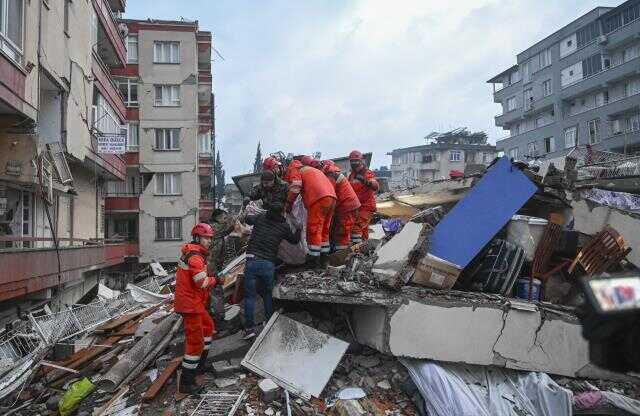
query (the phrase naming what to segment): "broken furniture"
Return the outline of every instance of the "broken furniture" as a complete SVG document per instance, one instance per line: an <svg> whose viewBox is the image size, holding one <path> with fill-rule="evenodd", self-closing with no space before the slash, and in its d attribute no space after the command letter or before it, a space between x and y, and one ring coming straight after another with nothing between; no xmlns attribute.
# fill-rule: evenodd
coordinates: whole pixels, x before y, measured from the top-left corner
<svg viewBox="0 0 640 416"><path fill-rule="evenodd" d="M615 230L609 226L605 226L603 230L596 234L578 254L569 267L568 271L571 275L578 266L589 276L604 272L624 259L631 250L631 248L625 246L624 238Z"/></svg>
<svg viewBox="0 0 640 416"><path fill-rule="evenodd" d="M525 250L521 247L501 239L494 239L485 250L485 253L477 266L470 271L471 277L470 285L472 290L505 295L510 295L513 289L514 284L520 275L525 259Z"/></svg>

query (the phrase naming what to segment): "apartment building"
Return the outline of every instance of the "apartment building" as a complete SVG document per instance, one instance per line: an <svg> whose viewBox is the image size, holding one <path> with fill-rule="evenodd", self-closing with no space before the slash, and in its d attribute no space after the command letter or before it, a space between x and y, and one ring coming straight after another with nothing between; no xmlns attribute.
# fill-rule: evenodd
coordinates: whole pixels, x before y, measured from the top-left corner
<svg viewBox="0 0 640 416"><path fill-rule="evenodd" d="M494 102L502 105L502 114L495 117L495 125L509 131L509 136L497 142L497 149L516 159L531 157L558 157L577 146L591 145L595 149L626 153L640 152L640 0L629 0L616 7L598 7L584 15L517 55L517 63L489 80L494 87Z"/></svg>
<svg viewBox="0 0 640 416"><path fill-rule="evenodd" d="M125 106L111 75L112 69L125 67L126 49L114 15L124 11L125 0L54 1L0 0L0 321L16 314L19 307L23 310L40 305L59 295L66 304L77 302L97 281L101 270L124 262L129 254L136 254L136 247L125 243L107 244L104 239L104 186L107 181L124 181L126 174L125 161L118 155L101 152L97 144L105 136L118 134L125 119Z"/></svg>
<svg viewBox="0 0 640 416"><path fill-rule="evenodd" d="M463 173L471 167L480 168L489 164L496 156L496 147L487 143L487 135L483 132L470 133L465 127L445 133L432 133L424 138L428 144L396 149L386 154L392 156L390 188L393 189L417 186L431 181L448 178L452 174Z"/></svg>
<svg viewBox="0 0 640 416"><path fill-rule="evenodd" d="M164 262L175 262L182 243L190 239L190 231L196 221L207 220L213 209L211 186L213 169L212 141L213 123L212 111L211 32L200 32L196 21L124 20L120 22L126 29L126 66L116 71L118 84L126 107L126 123L123 133L127 135L126 177L124 182L114 181L107 184L106 212L107 236L135 242L139 245L139 263L147 263L153 260Z"/></svg>

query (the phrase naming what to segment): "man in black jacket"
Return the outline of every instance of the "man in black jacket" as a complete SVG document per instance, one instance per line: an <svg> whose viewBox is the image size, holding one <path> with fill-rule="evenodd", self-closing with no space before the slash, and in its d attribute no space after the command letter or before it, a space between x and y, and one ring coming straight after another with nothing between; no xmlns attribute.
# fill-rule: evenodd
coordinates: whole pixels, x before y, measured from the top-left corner
<svg viewBox="0 0 640 416"><path fill-rule="evenodd" d="M250 339L256 335L255 329L254 314L257 282L261 282L260 293L264 304L266 319L269 319L273 312L272 297L272 292L275 269L275 264L280 243L285 240L292 244L297 244L300 240L300 228L294 234L283 216L283 204L271 204L267 213L246 217L246 223L253 226L247 249L247 256L244 273L244 297L245 319L245 339Z"/></svg>

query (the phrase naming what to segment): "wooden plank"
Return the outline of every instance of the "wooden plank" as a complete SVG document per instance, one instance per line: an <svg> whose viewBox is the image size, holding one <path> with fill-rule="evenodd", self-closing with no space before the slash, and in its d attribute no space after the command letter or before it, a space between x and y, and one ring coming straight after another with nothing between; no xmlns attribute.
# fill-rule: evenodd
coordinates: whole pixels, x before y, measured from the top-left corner
<svg viewBox="0 0 640 416"><path fill-rule="evenodd" d="M181 363L181 358L179 357L172 360L161 374L152 384L142 397L143 401L148 401L153 400L173 373L177 370Z"/></svg>
<svg viewBox="0 0 640 416"><path fill-rule="evenodd" d="M110 320L95 329L94 332L101 331L109 331L115 329L120 326L125 324L139 317L144 312L140 312L132 314L126 314Z"/></svg>

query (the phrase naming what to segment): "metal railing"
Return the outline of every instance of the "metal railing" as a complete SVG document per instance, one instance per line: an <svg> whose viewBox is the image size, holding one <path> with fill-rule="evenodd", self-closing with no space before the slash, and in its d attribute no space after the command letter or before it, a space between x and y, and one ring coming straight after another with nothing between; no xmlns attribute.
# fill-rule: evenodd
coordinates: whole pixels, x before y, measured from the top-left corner
<svg viewBox="0 0 640 416"><path fill-rule="evenodd" d="M640 176L640 155L633 155L594 150L586 147L581 147L573 149L566 156L577 160L576 169L578 173L578 180L605 179L632 177Z"/></svg>

